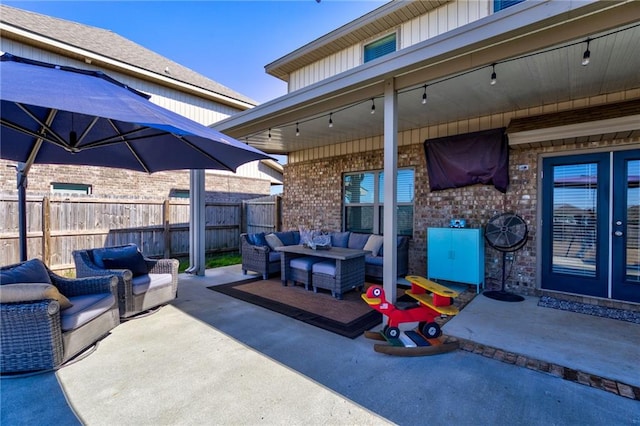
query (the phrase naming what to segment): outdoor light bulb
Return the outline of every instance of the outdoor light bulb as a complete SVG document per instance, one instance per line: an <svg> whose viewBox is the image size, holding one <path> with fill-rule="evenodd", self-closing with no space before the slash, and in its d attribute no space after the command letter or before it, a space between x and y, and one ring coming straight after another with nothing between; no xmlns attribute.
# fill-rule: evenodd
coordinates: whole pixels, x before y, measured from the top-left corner
<svg viewBox="0 0 640 426"><path fill-rule="evenodd" d="M371 114L375 114L375 104L374 99L372 99Z"/></svg>
<svg viewBox="0 0 640 426"><path fill-rule="evenodd" d="M424 92L422 96L422 103L424 106L427 102L427 95L426 90L427 86L425 84L424 88Z"/></svg>
<svg viewBox="0 0 640 426"><path fill-rule="evenodd" d="M329 128L332 128L333 127L332 114L333 113L330 113L329 126Z"/></svg>
<svg viewBox="0 0 640 426"><path fill-rule="evenodd" d="M271 128L269 128L268 134L268 138L271 139Z"/></svg>
<svg viewBox="0 0 640 426"><path fill-rule="evenodd" d="M297 122L296 125L296 136L299 136L300 132L299 130L299 126Z"/></svg>
<svg viewBox="0 0 640 426"><path fill-rule="evenodd" d="M591 39L587 39L587 47L583 55L583 58L581 63L583 67L584 66L588 65L590 61L590 49L589 51L590 43Z"/></svg>
<svg viewBox="0 0 640 426"><path fill-rule="evenodd" d="M497 81L497 76L495 70L495 64L493 64L492 67L493 71L491 75L491 80L490 84L493 85L495 85Z"/></svg>

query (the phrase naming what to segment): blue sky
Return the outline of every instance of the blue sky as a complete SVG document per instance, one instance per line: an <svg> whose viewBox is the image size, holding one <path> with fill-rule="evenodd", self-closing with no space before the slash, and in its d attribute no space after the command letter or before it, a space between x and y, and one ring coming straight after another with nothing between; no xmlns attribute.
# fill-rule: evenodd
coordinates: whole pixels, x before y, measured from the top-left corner
<svg viewBox="0 0 640 426"><path fill-rule="evenodd" d="M1 1L7 5L112 31L235 90L259 102L265 102L286 93L286 83L265 73L264 66L327 33L383 5L387 0L324 0L254 1L9 1Z"/></svg>

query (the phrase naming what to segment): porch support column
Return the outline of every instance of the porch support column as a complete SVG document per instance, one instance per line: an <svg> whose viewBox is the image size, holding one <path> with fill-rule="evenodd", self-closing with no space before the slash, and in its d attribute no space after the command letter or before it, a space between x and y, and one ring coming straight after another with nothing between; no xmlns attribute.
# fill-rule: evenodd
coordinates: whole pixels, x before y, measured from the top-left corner
<svg viewBox="0 0 640 426"><path fill-rule="evenodd" d="M384 100L384 200L383 211L384 215L383 238L384 243L383 286L387 299L395 304L397 293L397 160L398 156L397 149L397 131L398 127L397 110L397 93L395 89L395 80L391 78L385 81Z"/></svg>
<svg viewBox="0 0 640 426"><path fill-rule="evenodd" d="M189 242L190 265L186 272L192 274L203 276L205 272L205 174L205 170L190 170L190 195L189 199L190 207Z"/></svg>

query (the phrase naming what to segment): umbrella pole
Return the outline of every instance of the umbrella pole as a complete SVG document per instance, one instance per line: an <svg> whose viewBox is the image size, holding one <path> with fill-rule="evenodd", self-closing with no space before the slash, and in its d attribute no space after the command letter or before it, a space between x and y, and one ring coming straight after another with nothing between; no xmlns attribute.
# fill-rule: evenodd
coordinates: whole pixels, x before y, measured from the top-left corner
<svg viewBox="0 0 640 426"><path fill-rule="evenodd" d="M19 241L20 261L27 261L27 237L26 214L26 192L27 182L26 163L19 163L16 169L17 173L16 177L17 179L18 201L18 217Z"/></svg>

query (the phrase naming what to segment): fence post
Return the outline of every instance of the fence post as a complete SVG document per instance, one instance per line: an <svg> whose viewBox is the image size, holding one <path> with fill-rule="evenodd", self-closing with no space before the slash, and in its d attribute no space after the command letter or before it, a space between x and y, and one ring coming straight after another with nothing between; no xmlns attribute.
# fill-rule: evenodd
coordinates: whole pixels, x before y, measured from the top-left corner
<svg viewBox="0 0 640 426"><path fill-rule="evenodd" d="M274 216L275 218L275 222L274 224L277 232L282 230L282 199L279 195L275 195L274 204L275 212Z"/></svg>
<svg viewBox="0 0 640 426"><path fill-rule="evenodd" d="M240 234L248 232L247 231L247 217L246 219L247 211L247 204L245 200L241 200L240 210L241 208L240 215Z"/></svg>
<svg viewBox="0 0 640 426"><path fill-rule="evenodd" d="M42 201L42 259L45 264L51 265L51 222L50 199L48 196L45 196Z"/></svg>
<svg viewBox="0 0 640 426"><path fill-rule="evenodd" d="M165 199L163 203L163 219L164 227L163 231L164 243L164 258L167 259L171 257L171 235L170 218L171 208L169 199Z"/></svg>

